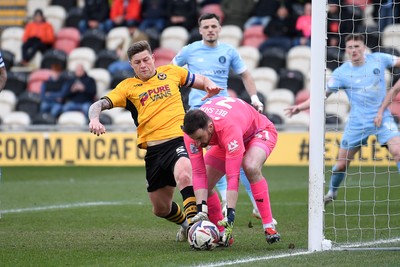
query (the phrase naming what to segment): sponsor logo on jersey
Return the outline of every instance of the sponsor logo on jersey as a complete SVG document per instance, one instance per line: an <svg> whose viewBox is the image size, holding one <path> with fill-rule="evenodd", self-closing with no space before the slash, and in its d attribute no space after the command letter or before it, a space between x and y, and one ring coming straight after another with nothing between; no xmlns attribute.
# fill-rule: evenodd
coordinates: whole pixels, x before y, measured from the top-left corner
<svg viewBox="0 0 400 267"><path fill-rule="evenodd" d="M160 72L157 76L159 80L164 80L168 77L167 76L166 74L161 72L161 74Z"/></svg>
<svg viewBox="0 0 400 267"><path fill-rule="evenodd" d="M197 148L195 144L191 143L190 146L190 152L193 154L198 154L199 153L199 149Z"/></svg>
<svg viewBox="0 0 400 267"><path fill-rule="evenodd" d="M172 95L171 90L168 83L165 85L161 86L151 89L150 89L146 92L143 93L139 95L140 102L142 106L144 106L146 101L150 98L153 101L155 101L168 97Z"/></svg>
<svg viewBox="0 0 400 267"><path fill-rule="evenodd" d="M238 142L236 140L232 140L232 141L228 143L227 148L230 153L234 152L234 151L238 150L239 146Z"/></svg>
<svg viewBox="0 0 400 267"><path fill-rule="evenodd" d="M221 64L227 63L226 62L226 57L224 56L220 56L222 57L218 57L220 58L218 59Z"/></svg>

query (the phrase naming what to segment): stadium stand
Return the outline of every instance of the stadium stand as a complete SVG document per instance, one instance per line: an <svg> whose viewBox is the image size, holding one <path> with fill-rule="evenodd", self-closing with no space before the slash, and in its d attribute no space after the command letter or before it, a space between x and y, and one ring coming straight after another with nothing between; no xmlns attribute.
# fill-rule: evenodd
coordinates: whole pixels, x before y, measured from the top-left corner
<svg viewBox="0 0 400 267"><path fill-rule="evenodd" d="M66 27L70 27L77 28L77 30L79 26L79 22L83 19L83 14L82 9L78 7L73 7L75 8L71 8L67 13L65 20L64 26Z"/></svg>
<svg viewBox="0 0 400 267"><path fill-rule="evenodd" d="M57 64L61 65L63 70L64 68L65 70L67 63L67 54L63 50L53 49L49 49L51 50L47 50L43 56L41 61L40 68L45 69L50 69L52 65Z"/></svg>
<svg viewBox="0 0 400 267"><path fill-rule="evenodd" d="M53 48L61 50L68 54L74 49L78 47L80 43L80 38L81 38L79 30L77 28L69 27L63 27L58 31L56 35L56 39Z"/></svg>
<svg viewBox="0 0 400 267"><path fill-rule="evenodd" d="M277 87L280 88L284 88L288 89L292 91L294 95L296 95L298 91L302 90L303 89L305 84L304 81L304 76L301 72L297 70L281 69L279 73L279 79Z"/></svg>
<svg viewBox="0 0 400 267"><path fill-rule="evenodd" d="M81 112L77 111L66 111L68 112L63 112L59 117L57 121L57 125L63 130L71 129L72 130L76 130L77 125L78 126L85 126L87 122L86 116Z"/></svg>
<svg viewBox="0 0 400 267"><path fill-rule="evenodd" d="M16 105L17 101L17 98L13 91L7 89L3 89L1 93L0 102L0 117L4 117L5 116L11 112L15 110Z"/></svg>
<svg viewBox="0 0 400 267"><path fill-rule="evenodd" d="M11 90L17 97L27 89L27 74L22 72L18 72L10 71L7 75L7 80L5 86L5 88Z"/></svg>
<svg viewBox="0 0 400 267"><path fill-rule="evenodd" d="M22 49L21 51L22 43L22 39L24 32L24 28L15 26L16 27L9 27L3 30L1 35L0 46L2 50L7 50L14 54L15 58L15 62L20 62L22 58Z"/></svg>
<svg viewBox="0 0 400 267"><path fill-rule="evenodd" d="M286 68L286 58L287 54L285 50L283 48L277 47L269 47L261 51L261 58L259 63L259 67L268 67L273 68L278 74L281 68Z"/></svg>
<svg viewBox="0 0 400 267"><path fill-rule="evenodd" d="M242 45L247 46L254 46L252 47L258 48L262 42L264 42L267 38L263 32L263 26L261 25L254 25L244 30L243 36Z"/></svg>
<svg viewBox="0 0 400 267"><path fill-rule="evenodd" d="M40 94L41 90L41 87L43 83L44 82L50 78L50 76L54 75L54 71L49 69L39 69L37 70L36 70L31 73L30 74L28 78L27 91L30 92Z"/></svg>
<svg viewBox="0 0 400 267"><path fill-rule="evenodd" d="M251 72L256 68L257 68L261 57L260 53L258 49L252 46L241 46L237 48L237 50L241 57L244 61L249 71Z"/></svg>
<svg viewBox="0 0 400 267"><path fill-rule="evenodd" d="M0 30L8 27L12 27L17 26L21 27L24 25L26 16L27 16L27 9L26 11L27 0L2 0L0 4Z"/></svg>
<svg viewBox="0 0 400 267"><path fill-rule="evenodd" d="M35 10L38 9L42 9L42 10L46 7L50 5L50 0L27 0L27 8L26 6L27 13L27 19L33 18L32 17L33 15Z"/></svg>
<svg viewBox="0 0 400 267"><path fill-rule="evenodd" d="M16 129L23 128L30 125L31 124L31 120L29 116L26 112L20 111L15 111L11 112L6 116L2 118L2 124L6 126L8 127L6 128Z"/></svg>
<svg viewBox="0 0 400 267"><path fill-rule="evenodd" d="M169 26L163 30L160 36L160 47L163 48L167 48L173 50L176 54L180 49L187 44L189 37L189 33L186 28L185 28L181 26Z"/></svg>
<svg viewBox="0 0 400 267"><path fill-rule="evenodd" d="M18 101L16 105L16 110L25 112L30 116L31 120L39 113L40 107L41 97L40 99L40 94L29 92L24 92L18 97Z"/></svg>
<svg viewBox="0 0 400 267"><path fill-rule="evenodd" d="M105 69L101 68L93 68L87 71L88 76L92 77L95 81L96 82L97 96L101 97L105 95L106 91L110 89L111 77L110 73Z"/></svg>
<svg viewBox="0 0 400 267"><path fill-rule="evenodd" d="M108 33L106 37L106 48L109 50L115 50L118 48L122 49L122 51L127 51L131 42L131 37L129 31L127 27L116 27L111 29Z"/></svg>
<svg viewBox="0 0 400 267"><path fill-rule="evenodd" d="M311 55L311 49L309 46L305 46L299 45L300 46L295 46L291 48L288 52L286 59L286 67L291 70L296 70L300 71L303 75L305 78L310 71Z"/></svg>
<svg viewBox="0 0 400 267"><path fill-rule="evenodd" d="M93 49L96 54L100 51L105 49L106 45L106 36L104 32L98 29L89 29L81 36L80 45L78 46L83 47L88 47L92 49Z"/></svg>
<svg viewBox="0 0 400 267"><path fill-rule="evenodd" d="M6 50L2 50L1 52L4 63L7 69L11 70L15 63L15 55L10 51Z"/></svg>
<svg viewBox="0 0 400 267"><path fill-rule="evenodd" d="M105 50L103 50L96 54L95 66L93 67L98 68L102 68L107 69L111 63L115 62L115 61L119 60L117 53L113 50L103 49Z"/></svg>
<svg viewBox="0 0 400 267"><path fill-rule="evenodd" d="M261 93L267 98L270 92L275 89L278 82L278 75L274 69L267 67L258 67L251 72L251 74L256 85L257 91Z"/></svg>
<svg viewBox="0 0 400 267"><path fill-rule="evenodd" d="M243 32L241 28L239 26L233 25L223 25L220 32L219 37L219 41L222 43L227 43L237 48L239 47L242 41L243 36Z"/></svg>
<svg viewBox="0 0 400 267"><path fill-rule="evenodd" d="M388 47L397 47L400 43L400 23L395 24L387 25L384 29L382 35L382 45Z"/></svg>
<svg viewBox="0 0 400 267"><path fill-rule="evenodd" d="M170 64L172 60L176 54L175 50L168 48L159 47L155 49L154 48L153 54L154 52L155 63L156 67L163 65Z"/></svg>
<svg viewBox="0 0 400 267"><path fill-rule="evenodd" d="M230 73L228 77L228 80L227 84L228 88L229 88L235 91L238 96L242 94L242 92L246 90L241 77L238 75L231 73Z"/></svg>
<svg viewBox="0 0 400 267"><path fill-rule="evenodd" d="M54 32L56 34L63 27L65 22L66 16L67 15L65 9L61 6L51 5L49 5L43 8L44 17L45 16L47 21L53 26Z"/></svg>
<svg viewBox="0 0 400 267"><path fill-rule="evenodd" d="M74 71L75 67L78 63L82 63L84 66L85 70L87 70L91 69L94 65L95 60L96 58L96 54L93 49L86 47L78 47L73 50L70 53L68 57L67 64L67 69L70 71Z"/></svg>

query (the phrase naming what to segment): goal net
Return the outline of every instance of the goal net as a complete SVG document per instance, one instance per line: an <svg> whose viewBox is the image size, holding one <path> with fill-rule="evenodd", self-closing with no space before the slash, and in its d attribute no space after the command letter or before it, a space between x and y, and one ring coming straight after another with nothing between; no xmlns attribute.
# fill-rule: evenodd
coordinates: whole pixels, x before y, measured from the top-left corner
<svg viewBox="0 0 400 267"><path fill-rule="evenodd" d="M313 240L309 241L309 250L329 249L391 249L400 250L400 176L397 164L392 155L386 147L380 145L374 134L354 157L349 167L342 172L344 179L339 185L336 198L326 206L313 204L313 198L321 198L319 187L315 187L312 175L319 169L312 166L310 154L310 166L309 217L310 225L316 225L312 222L320 207L323 212L322 236L316 238L309 232L309 238L321 241L321 245L313 246ZM315 57L311 63L311 86L319 87L326 86L333 71L351 58L345 53L345 37L350 34L360 33L365 37L366 53L382 52L400 57L400 1L354 0L327 0L325 9L316 8L316 5L323 5L318 1L313 1L313 16L326 17L325 38L325 58L324 75L325 79L323 85L312 81L318 73ZM325 106L317 104L316 90L311 89L310 153L318 153L318 145L315 132L318 127L313 120L313 106L317 110L325 109L325 126L323 133L324 144L320 155L324 155L322 171L322 178L325 182L322 187L323 195L328 191L332 173L332 167L337 160L340 144L345 126L349 118L350 105L348 96L356 92L350 87L339 91L329 96L324 102ZM385 82L387 90L400 78L400 68L388 67L385 71ZM400 116L400 94L393 98L389 108L395 119L396 124L391 126L398 128ZM313 18L313 34L317 27ZM363 135L363 129L355 134ZM364 104L366 109L369 104L366 100ZM315 14L319 10L325 14ZM311 42L312 47L317 42ZM313 231L311 226L308 231Z"/></svg>

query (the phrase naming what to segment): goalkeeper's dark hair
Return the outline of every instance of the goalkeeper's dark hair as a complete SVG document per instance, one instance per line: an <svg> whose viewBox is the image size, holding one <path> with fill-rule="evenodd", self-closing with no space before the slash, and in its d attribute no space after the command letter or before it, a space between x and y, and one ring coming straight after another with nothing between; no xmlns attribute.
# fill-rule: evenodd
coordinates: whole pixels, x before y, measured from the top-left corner
<svg viewBox="0 0 400 267"><path fill-rule="evenodd" d="M359 33L355 34L350 34L345 37L345 41L346 43L351 40L356 41L362 41L365 45L365 38L363 34L358 34Z"/></svg>
<svg viewBox="0 0 400 267"><path fill-rule="evenodd" d="M183 132L189 135L193 134L193 133L199 129L206 129L208 125L208 123L211 119L210 118L206 113L199 109L195 110L192 110L188 111L185 115L183 124L182 128Z"/></svg>

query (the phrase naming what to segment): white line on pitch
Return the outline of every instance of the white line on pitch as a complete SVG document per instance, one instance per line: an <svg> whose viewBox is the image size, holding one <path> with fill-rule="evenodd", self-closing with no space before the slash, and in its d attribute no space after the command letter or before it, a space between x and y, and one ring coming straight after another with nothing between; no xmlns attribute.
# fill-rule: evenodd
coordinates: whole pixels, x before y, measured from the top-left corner
<svg viewBox="0 0 400 267"><path fill-rule="evenodd" d="M68 204L56 205L37 207L24 208L16 209L4 210L0 210L0 214L15 213L31 212L40 211L63 209L75 208L84 207L101 206L120 205L133 204L135 203L125 202L105 202L102 201L98 202L87 202ZM137 205L142 205L143 203L138 201Z"/></svg>
<svg viewBox="0 0 400 267"><path fill-rule="evenodd" d="M200 267L214 267L232 265L247 263L249 263L259 261L264 261L289 257L302 255L311 254L311 252L305 251L301 251L303 252L298 252L281 254L277 255L260 257L247 258L234 260L235 261L226 261L213 263L207 264L195 265L193 266Z"/></svg>

